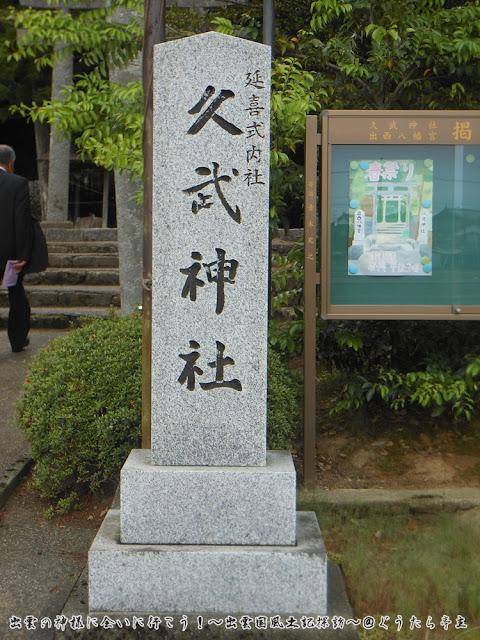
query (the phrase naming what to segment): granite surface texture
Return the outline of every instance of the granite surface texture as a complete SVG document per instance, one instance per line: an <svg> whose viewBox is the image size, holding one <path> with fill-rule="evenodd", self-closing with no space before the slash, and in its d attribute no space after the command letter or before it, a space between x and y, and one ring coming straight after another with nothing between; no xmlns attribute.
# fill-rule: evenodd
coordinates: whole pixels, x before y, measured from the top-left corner
<svg viewBox="0 0 480 640"><path fill-rule="evenodd" d="M270 47L212 32L155 46L154 67L154 129L152 315L152 462L159 465L261 466L266 464L266 437L269 163Z"/></svg>
<svg viewBox="0 0 480 640"><path fill-rule="evenodd" d="M160 466L150 464L150 450L133 450L121 471L121 543L135 544L294 545L296 540L296 475L291 455L286 452L267 452L267 465L263 467L195 467Z"/></svg>
<svg viewBox="0 0 480 640"><path fill-rule="evenodd" d="M270 614L308 612L320 615L327 613L327 557L315 514L310 512L298 512L297 517L297 545L292 547L172 545L125 545L120 543L120 514L118 510L110 510L89 552L89 608L91 612L100 611L130 612L135 611L166 611L185 614L205 611L250 614L255 613Z"/></svg>

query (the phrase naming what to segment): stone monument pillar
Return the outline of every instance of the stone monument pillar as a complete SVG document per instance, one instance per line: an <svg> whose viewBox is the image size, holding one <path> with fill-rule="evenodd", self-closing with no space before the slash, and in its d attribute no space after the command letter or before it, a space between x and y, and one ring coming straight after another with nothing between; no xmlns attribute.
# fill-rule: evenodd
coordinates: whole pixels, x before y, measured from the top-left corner
<svg viewBox="0 0 480 640"><path fill-rule="evenodd" d="M316 518L313 513L296 513L296 476L290 453L266 451L269 153L270 47L214 32L157 45L154 66L154 164L152 351L152 450L133 450L121 472L121 510L109 512L89 552L89 611L199 613L209 612L279 614L306 613L327 614L327 560Z"/></svg>
<svg viewBox="0 0 480 640"><path fill-rule="evenodd" d="M355 210L354 219L354 232L353 245L363 245L365 240L365 212L361 209Z"/></svg>

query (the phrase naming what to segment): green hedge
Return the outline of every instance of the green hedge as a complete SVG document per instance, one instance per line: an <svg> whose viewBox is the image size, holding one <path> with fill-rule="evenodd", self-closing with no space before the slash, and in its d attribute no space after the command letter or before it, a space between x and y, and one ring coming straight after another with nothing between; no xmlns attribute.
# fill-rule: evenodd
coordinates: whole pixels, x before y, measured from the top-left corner
<svg viewBox="0 0 480 640"><path fill-rule="evenodd" d="M95 492L105 483L115 480L131 449L140 447L141 403L141 360L142 320L139 314L122 317L111 314L108 319L92 319L81 327L70 331L66 336L53 341L35 356L30 366L17 409L18 421L30 444L32 456L35 460L34 485L40 496L53 501L48 515L65 512L78 504L78 498L87 492ZM268 409L268 443L271 448L288 448L296 436L299 421L297 397L300 384L285 367L277 353L271 352L269 366Z"/></svg>
<svg viewBox="0 0 480 640"><path fill-rule="evenodd" d="M443 414L456 423L464 422L478 416L480 404L480 321L406 321L329 321L321 321L317 339L318 356L323 359L329 370L336 372L344 379L343 387L332 412L355 411L361 407L372 408L387 407L394 411L410 407L425 409L434 418Z"/></svg>
<svg viewBox="0 0 480 640"><path fill-rule="evenodd" d="M42 497L55 499L57 511L65 512L76 503L78 496L88 491L96 492L102 484L115 478L130 450L140 445L141 403L141 350L142 332L141 319L134 315L123 317L111 315L108 320L96 319L56 340L36 355L29 369L18 408L19 423L30 443L32 456L35 460L34 485Z"/></svg>
<svg viewBox="0 0 480 640"><path fill-rule="evenodd" d="M279 353L269 347L268 358L268 382L267 405L267 445L269 449L289 449L300 436L301 418L299 407L303 389L303 378L299 371L289 369Z"/></svg>

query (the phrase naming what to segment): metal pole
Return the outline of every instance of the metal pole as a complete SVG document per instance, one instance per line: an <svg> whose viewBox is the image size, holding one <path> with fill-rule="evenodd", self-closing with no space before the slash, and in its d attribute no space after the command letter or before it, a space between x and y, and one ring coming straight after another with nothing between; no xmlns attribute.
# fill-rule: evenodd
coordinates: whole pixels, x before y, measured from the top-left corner
<svg viewBox="0 0 480 640"><path fill-rule="evenodd" d="M274 50L274 0L263 0L263 43L270 46L271 50L271 57L273 60ZM272 258L272 234L271 230L269 234L268 255L268 319L271 320L271 280Z"/></svg>
<svg viewBox="0 0 480 640"><path fill-rule="evenodd" d="M263 5L263 43L270 46L272 50L272 58L274 55L275 31L275 0L264 0Z"/></svg>
<svg viewBox="0 0 480 640"><path fill-rule="evenodd" d="M104 172L103 185L102 208L102 228L108 228L108 221L109 199L109 172L105 170Z"/></svg>
<svg viewBox="0 0 480 640"><path fill-rule="evenodd" d="M316 326L317 304L317 259L316 255L317 241L317 172L319 136L317 132L317 116L306 116L305 167L305 205L304 222L305 226L304 255L304 401L304 450L303 454L304 468L304 484L314 483L315 479L316 461Z"/></svg>
<svg viewBox="0 0 480 640"><path fill-rule="evenodd" d="M151 449L151 366L152 330L152 208L153 198L152 187L153 165L153 47L157 43L165 40L165 0L145 0L145 27L143 49L143 76L144 110L143 147L144 171L143 177L144 195L143 211L144 215L143 252L143 326L142 349L142 448Z"/></svg>

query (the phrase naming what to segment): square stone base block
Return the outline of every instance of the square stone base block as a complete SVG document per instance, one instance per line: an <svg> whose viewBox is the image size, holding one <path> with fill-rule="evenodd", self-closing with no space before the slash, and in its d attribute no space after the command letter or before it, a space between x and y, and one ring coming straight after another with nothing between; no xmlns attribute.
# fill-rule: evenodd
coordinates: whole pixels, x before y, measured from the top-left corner
<svg viewBox="0 0 480 640"><path fill-rule="evenodd" d="M121 542L126 544L261 545L294 545L296 541L296 475L291 454L283 451L267 451L267 464L263 467L156 466L151 463L150 450L133 450L125 463L121 473Z"/></svg>
<svg viewBox="0 0 480 640"><path fill-rule="evenodd" d="M90 549L89 556L89 608L91 612L129 612L158 611L183 614L207 612L227 612L233 614L278 614L313 613L324 616L327 612L327 558L316 516L311 512L297 512L297 543L295 547L171 545L124 545L120 543L120 515L118 510L110 510Z"/></svg>

